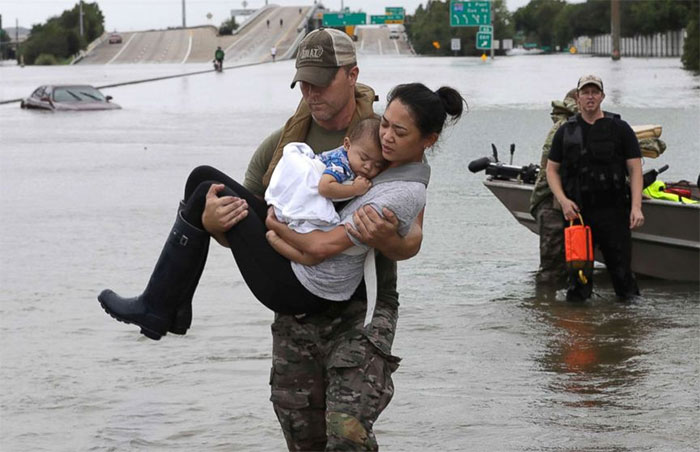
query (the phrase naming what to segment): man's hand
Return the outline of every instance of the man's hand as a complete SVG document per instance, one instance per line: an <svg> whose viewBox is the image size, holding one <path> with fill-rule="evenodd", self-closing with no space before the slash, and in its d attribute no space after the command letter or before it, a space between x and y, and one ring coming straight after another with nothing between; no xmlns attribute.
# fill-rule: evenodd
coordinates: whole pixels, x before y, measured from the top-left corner
<svg viewBox="0 0 700 452"><path fill-rule="evenodd" d="M212 184L207 193L205 207L202 216L202 223L206 231L215 236L223 234L245 218L248 214L248 206L245 200L237 197L229 196L218 197L218 193L222 191L226 186L222 184Z"/></svg>
<svg viewBox="0 0 700 452"><path fill-rule="evenodd" d="M629 225L630 229L634 229L640 227L644 224L644 217L642 212L640 208L636 208L632 207L630 214L630 223Z"/></svg>
<svg viewBox="0 0 700 452"><path fill-rule="evenodd" d="M398 220L393 212L386 208L382 208L383 218L372 206L362 206L353 213L353 219L356 227L354 228L348 224L345 225L348 233L362 242L374 248L381 249L384 243L398 235Z"/></svg>
<svg viewBox="0 0 700 452"><path fill-rule="evenodd" d="M359 196L364 194L371 188L372 184L370 180L363 176L357 176L353 181L352 186L354 190L354 195Z"/></svg>
<svg viewBox="0 0 700 452"><path fill-rule="evenodd" d="M579 214L580 210L576 203L568 198L564 198L563 200L559 200L559 204L561 205L563 215L567 221L569 221L577 219Z"/></svg>

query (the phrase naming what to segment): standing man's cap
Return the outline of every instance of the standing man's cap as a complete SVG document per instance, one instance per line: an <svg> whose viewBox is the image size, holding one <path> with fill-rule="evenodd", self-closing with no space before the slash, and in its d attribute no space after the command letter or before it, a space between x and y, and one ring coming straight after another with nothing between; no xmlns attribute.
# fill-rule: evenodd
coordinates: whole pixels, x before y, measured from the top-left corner
<svg viewBox="0 0 700 452"><path fill-rule="evenodd" d="M596 86L604 93L603 84L601 78L595 75L585 75L579 79L577 87L577 91L582 89L586 85L592 84Z"/></svg>
<svg viewBox="0 0 700 452"><path fill-rule="evenodd" d="M296 62L297 71L291 85L293 89L297 81L303 81L318 86L325 87L330 85L340 67L356 63L356 55L354 43L346 33L335 29L326 28L312 31L303 39L298 48Z"/></svg>

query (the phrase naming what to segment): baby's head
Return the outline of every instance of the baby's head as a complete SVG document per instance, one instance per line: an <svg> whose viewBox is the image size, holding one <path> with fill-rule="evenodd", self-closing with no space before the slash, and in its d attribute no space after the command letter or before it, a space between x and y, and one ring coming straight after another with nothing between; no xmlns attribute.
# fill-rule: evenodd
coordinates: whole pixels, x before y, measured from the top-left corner
<svg viewBox="0 0 700 452"><path fill-rule="evenodd" d="M366 118L357 123L345 139L343 144L348 154L349 163L351 168L356 175L362 176L371 179L388 166L388 162L382 157L379 129L380 122L378 118Z"/></svg>

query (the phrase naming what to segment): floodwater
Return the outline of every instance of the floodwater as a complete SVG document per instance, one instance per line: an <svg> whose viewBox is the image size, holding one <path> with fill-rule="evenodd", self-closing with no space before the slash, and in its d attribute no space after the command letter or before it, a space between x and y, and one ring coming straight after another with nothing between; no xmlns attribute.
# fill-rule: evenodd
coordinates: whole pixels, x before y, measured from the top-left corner
<svg viewBox="0 0 700 452"><path fill-rule="evenodd" d="M211 164L240 179L255 146L293 111L300 93L289 88L294 62L283 62L103 90L125 108L119 111L57 114L20 110L18 103L0 106L0 448L4 451L83 450L280 451L286 448L269 399L268 375L271 362L270 312L253 300L227 251L214 245L196 297L194 325L186 336L167 336L157 343L139 335L136 328L116 322L103 312L95 297L105 286L130 295L142 291L170 226L189 170L200 164ZM399 265L401 308L394 352L404 359L395 375L396 395L375 426L382 451L692 451L700 442L700 290L698 285L640 279L643 296L632 304L616 303L610 283L601 273L593 300L579 306L566 303L561 294L540 293L533 282L538 261L536 236L517 223L466 167L470 160L490 153L491 142L506 156L509 143L516 143L515 163L538 162L540 146L550 126L549 101L561 98L583 72L601 74L608 94L604 106L635 124L662 123L668 150L659 160L645 160L645 169L670 164L666 178L695 180L699 169L700 79L682 70L677 59L610 59L563 55L502 58L484 63L477 59L363 57L360 80L372 84L383 99L396 82L422 81L435 88L444 83L458 88L468 100L471 112L445 134L431 160L433 167L421 254ZM49 68L0 67L0 101L28 95L38 84L71 81L102 85L203 69L197 66L114 65Z"/></svg>

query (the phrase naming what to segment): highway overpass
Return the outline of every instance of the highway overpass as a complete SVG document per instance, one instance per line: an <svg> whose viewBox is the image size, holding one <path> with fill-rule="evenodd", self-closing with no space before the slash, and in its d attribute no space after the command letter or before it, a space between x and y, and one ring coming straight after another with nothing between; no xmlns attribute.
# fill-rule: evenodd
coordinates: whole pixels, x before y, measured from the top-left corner
<svg viewBox="0 0 700 452"><path fill-rule="evenodd" d="M123 42L109 44L109 33L93 44L77 64L104 64L167 63L172 64L203 63L211 61L216 47L221 46L226 52L225 65L260 63L271 61L270 48L276 47L278 59L293 57L298 43L305 33L308 21L314 11L311 6L291 7L282 7L275 5L269 5L259 10L244 23L236 35L228 36L217 36L217 28L210 26L120 33ZM358 38L356 45L359 54L400 55L413 53L403 33L399 34L397 39L390 39L389 27L381 26L366 26L355 29Z"/></svg>

